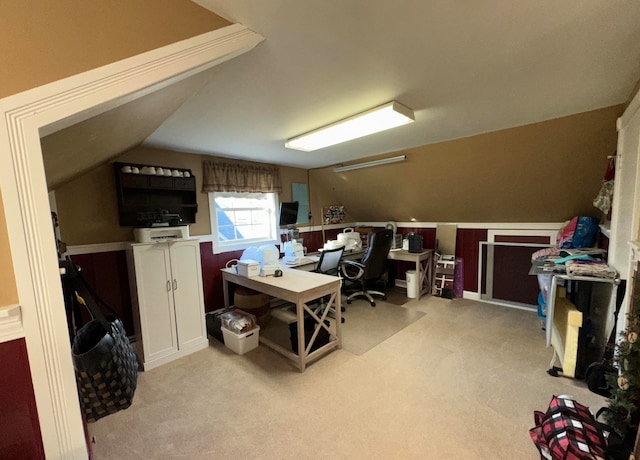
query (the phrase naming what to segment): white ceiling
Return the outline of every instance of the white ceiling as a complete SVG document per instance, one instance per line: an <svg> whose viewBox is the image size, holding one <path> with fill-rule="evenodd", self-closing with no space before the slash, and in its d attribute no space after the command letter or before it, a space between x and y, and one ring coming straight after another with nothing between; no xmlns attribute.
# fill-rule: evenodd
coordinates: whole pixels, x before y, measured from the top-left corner
<svg viewBox="0 0 640 460"><path fill-rule="evenodd" d="M244 24L266 38L252 51L221 65L208 84L179 108L145 141L147 145L307 168L325 166L392 151L513 127L626 102L640 76L640 2L627 0L583 0L577 1L523 0L519 1L495 0L402 1L370 0L332 1L321 0L193 0L200 5L232 21ZM394 99L415 110L415 123L347 143L308 153L284 148L286 139Z"/></svg>

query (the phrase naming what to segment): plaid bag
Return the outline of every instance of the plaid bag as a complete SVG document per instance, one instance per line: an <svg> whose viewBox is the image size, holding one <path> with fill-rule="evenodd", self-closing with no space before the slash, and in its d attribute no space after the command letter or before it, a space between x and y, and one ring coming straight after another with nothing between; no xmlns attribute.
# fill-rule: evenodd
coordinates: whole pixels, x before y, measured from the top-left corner
<svg viewBox="0 0 640 460"><path fill-rule="evenodd" d="M595 420L588 408L573 400L563 396L553 396L546 414L539 411L534 412L535 427L530 430L530 436L541 454L542 458L554 460L604 460L606 456L605 451L607 444L606 436L611 431L607 426Z"/></svg>

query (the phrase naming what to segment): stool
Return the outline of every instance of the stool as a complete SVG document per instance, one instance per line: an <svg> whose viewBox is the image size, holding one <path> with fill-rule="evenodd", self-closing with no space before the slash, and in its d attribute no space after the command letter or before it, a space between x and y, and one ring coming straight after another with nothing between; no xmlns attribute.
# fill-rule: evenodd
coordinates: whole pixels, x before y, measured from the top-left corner
<svg viewBox="0 0 640 460"><path fill-rule="evenodd" d="M268 295L261 293L245 287L238 287L234 294L234 303L235 307L246 312L254 315L259 326L263 327L271 319L270 308L270 300Z"/></svg>

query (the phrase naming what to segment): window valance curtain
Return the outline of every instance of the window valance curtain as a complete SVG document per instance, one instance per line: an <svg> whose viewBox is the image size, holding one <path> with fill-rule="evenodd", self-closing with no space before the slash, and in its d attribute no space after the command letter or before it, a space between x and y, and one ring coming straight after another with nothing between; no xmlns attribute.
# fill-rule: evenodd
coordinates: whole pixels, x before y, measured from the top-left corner
<svg viewBox="0 0 640 460"><path fill-rule="evenodd" d="M203 181L202 192L254 192L269 193L280 192L282 189L279 168L270 166L260 166L235 163L229 163L213 161L203 161Z"/></svg>

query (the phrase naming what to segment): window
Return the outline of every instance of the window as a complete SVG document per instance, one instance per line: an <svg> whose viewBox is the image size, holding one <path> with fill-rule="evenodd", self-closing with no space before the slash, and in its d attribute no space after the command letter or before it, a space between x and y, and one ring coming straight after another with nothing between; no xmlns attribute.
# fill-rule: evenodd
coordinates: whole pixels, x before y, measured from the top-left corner
<svg viewBox="0 0 640 460"><path fill-rule="evenodd" d="M278 244L278 235L276 221L277 216L276 205L278 201L278 193L248 193L226 192L209 192L209 198L213 240L213 252L217 254L229 251L245 249L251 246L256 246L264 244Z"/></svg>

